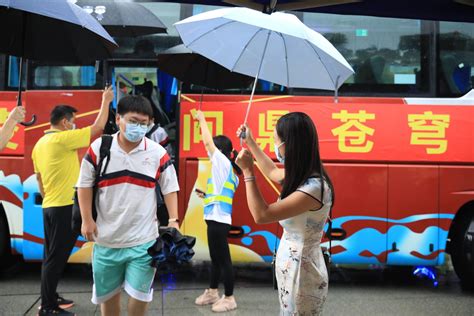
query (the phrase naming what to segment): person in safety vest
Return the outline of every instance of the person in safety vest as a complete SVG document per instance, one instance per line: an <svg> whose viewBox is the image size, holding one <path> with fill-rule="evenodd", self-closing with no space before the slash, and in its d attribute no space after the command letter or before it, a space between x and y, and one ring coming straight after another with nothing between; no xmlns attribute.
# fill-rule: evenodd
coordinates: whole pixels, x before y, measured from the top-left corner
<svg viewBox="0 0 474 316"><path fill-rule="evenodd" d="M223 135L212 137L205 119L203 112L197 111L194 116L199 122L203 142L211 162L211 173L209 176L205 193L197 191L204 201L204 218L207 224L207 233L210 256L212 262L210 283L210 287L194 301L198 305L212 305L212 312L225 312L238 308L233 294L234 284L233 270L227 238L231 226L232 216L232 207L234 194L239 182L237 174L241 174L241 170L234 162L237 153L233 148L231 140L227 137ZM225 293L222 297L219 296L218 289L218 285L221 273L223 274Z"/></svg>

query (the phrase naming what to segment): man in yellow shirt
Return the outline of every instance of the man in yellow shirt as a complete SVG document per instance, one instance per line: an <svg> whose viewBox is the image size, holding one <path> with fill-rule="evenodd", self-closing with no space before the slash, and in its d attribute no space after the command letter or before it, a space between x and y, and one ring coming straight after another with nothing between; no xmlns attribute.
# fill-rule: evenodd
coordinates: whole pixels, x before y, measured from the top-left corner
<svg viewBox="0 0 474 316"><path fill-rule="evenodd" d="M74 187L79 174L79 165L78 149L89 147L92 138L102 132L107 122L109 111L109 105L113 98L113 91L111 86L103 91L100 111L93 125L79 129L75 129L75 123L77 110L71 106L63 105L56 106L52 111L50 117L51 129L45 131L45 135L39 139L34 148L32 154L33 163L43 201L43 213L45 240L41 279L41 308L38 315L74 315L62 308L72 307L73 301L64 299L58 295L56 291L59 280L78 236L72 232L71 224Z"/></svg>

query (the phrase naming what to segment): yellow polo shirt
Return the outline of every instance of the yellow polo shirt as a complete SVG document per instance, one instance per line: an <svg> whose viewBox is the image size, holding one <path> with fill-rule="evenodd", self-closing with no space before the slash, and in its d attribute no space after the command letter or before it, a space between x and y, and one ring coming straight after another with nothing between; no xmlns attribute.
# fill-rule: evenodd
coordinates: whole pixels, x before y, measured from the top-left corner
<svg viewBox="0 0 474 316"><path fill-rule="evenodd" d="M89 146L91 135L91 126L85 128L72 130L62 131L54 129L46 130L44 136L40 138L34 147L32 153L32 157L35 173L40 173L45 195L42 206L44 208L65 206L73 204L74 187L78 179L80 166L77 150Z"/></svg>

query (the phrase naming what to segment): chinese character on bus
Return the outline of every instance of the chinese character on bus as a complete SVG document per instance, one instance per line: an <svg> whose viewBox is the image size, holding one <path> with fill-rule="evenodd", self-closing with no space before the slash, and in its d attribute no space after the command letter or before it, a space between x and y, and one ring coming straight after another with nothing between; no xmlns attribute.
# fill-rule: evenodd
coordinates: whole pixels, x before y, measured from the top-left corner
<svg viewBox="0 0 474 316"><path fill-rule="evenodd" d="M422 145L427 146L426 151L429 154L440 154L445 153L447 149L446 130L449 126L450 120L450 115L446 114L445 115L435 114L431 111L427 111L422 114L408 114L408 125L412 130L410 144L415 145Z"/></svg>
<svg viewBox="0 0 474 316"><path fill-rule="evenodd" d="M190 114L185 114L183 120L183 150L188 152L191 148L191 143L196 144L201 141L201 135L200 131L199 122L193 119L195 112L194 108ZM223 134L223 111L203 111L210 131L213 136L219 135Z"/></svg>
<svg viewBox="0 0 474 316"><path fill-rule="evenodd" d="M268 144L270 152L274 152L274 140L273 135L276 124L279 118L284 115L290 111L284 110L270 110L265 113L259 113L259 119L258 136L256 140L259 146L264 151Z"/></svg>
<svg viewBox="0 0 474 316"><path fill-rule="evenodd" d="M0 108L0 125L3 125L7 119L9 114L8 110L5 108ZM18 143L8 142L6 146L6 148L13 150L16 150L18 147ZM13 136L19 129L17 125L14 129L14 131Z"/></svg>
<svg viewBox="0 0 474 316"><path fill-rule="evenodd" d="M331 117L345 123L336 128L332 129L332 134L338 137L338 147L341 152L356 153L367 153L371 151L373 147L373 142L367 139L367 135L372 136L374 135L374 129L362 124L367 122L367 120L375 120L375 114L366 112L364 109L356 113L350 113L346 110L342 110L338 113L333 113Z"/></svg>

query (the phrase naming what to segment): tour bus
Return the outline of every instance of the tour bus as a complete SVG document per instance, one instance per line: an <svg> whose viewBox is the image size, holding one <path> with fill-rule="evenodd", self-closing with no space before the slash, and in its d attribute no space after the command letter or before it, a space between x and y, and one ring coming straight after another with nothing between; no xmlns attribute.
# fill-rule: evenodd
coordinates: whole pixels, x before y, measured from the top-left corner
<svg viewBox="0 0 474 316"><path fill-rule="evenodd" d="M474 24L297 12L297 16L307 25L327 37L355 69L355 74L341 87L337 104L332 92L288 88L260 80L248 121L258 143L265 152L275 158L272 135L277 119L289 111L308 112L317 126L322 157L335 186L336 200L332 213L331 249L333 264L439 266L444 264L448 253L463 284L474 284L474 92ZM240 150L241 146L235 135L236 128L243 122L251 87L218 91L205 89L178 81L156 67L156 54L181 42L172 24L191 15L216 8L199 5L147 2L143 4L168 25L168 33L134 38L115 38L120 46L115 52L113 58L90 65L69 65L28 61L26 66L24 102L29 118L35 113L38 122L28 127L18 126L12 139L0 154L0 261L4 262L7 257L17 255L28 261L42 260L44 239L41 200L31 158L32 148L48 127L50 110L57 104L69 104L79 109L77 127L91 124L98 112L102 88L107 80L115 86L116 100L127 93L143 93L145 86L152 84L151 98L159 114L158 122L167 130L179 179L179 216L182 233L197 237L195 260L208 259L206 225L203 219L203 202L195 193L196 189L204 190L211 165L200 139L198 125L191 114L197 109L204 111L213 135L224 134L232 138L235 149ZM269 262L277 246L283 229L277 224L256 225L247 207L244 185L240 185L234 198L233 229L229 239L233 262ZM18 76L18 59L11 56L0 56L0 125L4 122L9 112L15 105ZM257 168L257 182L268 203L278 199L280 187L269 181ZM90 262L91 244L79 237L69 262ZM329 247L328 236L324 236L322 247Z"/></svg>

